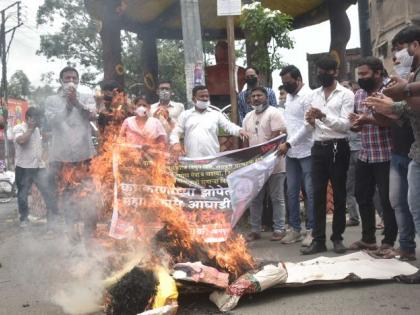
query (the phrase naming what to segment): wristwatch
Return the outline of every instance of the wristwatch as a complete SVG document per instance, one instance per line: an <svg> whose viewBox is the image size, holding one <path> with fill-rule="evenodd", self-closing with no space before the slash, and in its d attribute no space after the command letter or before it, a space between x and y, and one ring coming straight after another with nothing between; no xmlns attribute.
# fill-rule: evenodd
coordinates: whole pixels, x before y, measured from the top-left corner
<svg viewBox="0 0 420 315"><path fill-rule="evenodd" d="M412 95L410 87L410 84L409 83L405 85L404 88L404 93L406 97L411 97Z"/></svg>

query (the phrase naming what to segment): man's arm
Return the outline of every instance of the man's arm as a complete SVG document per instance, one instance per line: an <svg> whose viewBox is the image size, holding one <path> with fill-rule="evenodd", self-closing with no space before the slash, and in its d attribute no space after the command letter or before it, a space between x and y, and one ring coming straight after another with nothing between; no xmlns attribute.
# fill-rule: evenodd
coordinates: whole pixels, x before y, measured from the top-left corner
<svg viewBox="0 0 420 315"><path fill-rule="evenodd" d="M218 112L218 124L219 128L223 128L227 133L233 136L239 136L242 128L239 126L228 120L222 113Z"/></svg>
<svg viewBox="0 0 420 315"><path fill-rule="evenodd" d="M179 117L178 121L176 122L175 126L170 134L169 139L169 141L170 145L179 144L181 135L184 134L185 130L183 129L185 129L186 111L184 111Z"/></svg>
<svg viewBox="0 0 420 315"><path fill-rule="evenodd" d="M17 126L13 131L14 136L15 140L16 143L22 145L28 142L31 137L32 134L35 129L35 127L33 126L29 126L27 130L25 131L20 127L22 126Z"/></svg>

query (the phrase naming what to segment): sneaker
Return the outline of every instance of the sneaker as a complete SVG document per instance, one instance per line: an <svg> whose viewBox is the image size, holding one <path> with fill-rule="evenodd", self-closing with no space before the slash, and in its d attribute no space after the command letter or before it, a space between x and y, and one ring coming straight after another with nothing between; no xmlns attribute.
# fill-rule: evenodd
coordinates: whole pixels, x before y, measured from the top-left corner
<svg viewBox="0 0 420 315"><path fill-rule="evenodd" d="M286 231L284 230L282 231L274 231L271 238L270 237L270 241L279 241L283 239L286 235Z"/></svg>
<svg viewBox="0 0 420 315"><path fill-rule="evenodd" d="M346 252L347 248L346 248L341 240L335 240L337 241L333 241L333 248L334 252L338 254L342 254Z"/></svg>
<svg viewBox="0 0 420 315"><path fill-rule="evenodd" d="M246 241L249 242L255 241L261 239L261 235L258 233L256 232L253 232L249 233L246 237Z"/></svg>
<svg viewBox="0 0 420 315"><path fill-rule="evenodd" d="M300 249L302 255L309 255L327 251L327 249L324 242L313 241L309 247L303 248Z"/></svg>
<svg viewBox="0 0 420 315"><path fill-rule="evenodd" d="M25 220L20 221L20 228L26 228L29 224L29 223L28 219L23 219Z"/></svg>
<svg viewBox="0 0 420 315"><path fill-rule="evenodd" d="M346 227L350 227L357 226L359 225L359 221L352 219L350 219L346 221Z"/></svg>
<svg viewBox="0 0 420 315"><path fill-rule="evenodd" d="M305 247L309 247L313 240L312 234L312 230L308 230L310 229L306 230L305 236L302 242L302 246Z"/></svg>
<svg viewBox="0 0 420 315"><path fill-rule="evenodd" d="M286 235L281 241L281 243L285 244L289 244L297 242L302 241L303 238L300 232L293 229L289 230Z"/></svg>

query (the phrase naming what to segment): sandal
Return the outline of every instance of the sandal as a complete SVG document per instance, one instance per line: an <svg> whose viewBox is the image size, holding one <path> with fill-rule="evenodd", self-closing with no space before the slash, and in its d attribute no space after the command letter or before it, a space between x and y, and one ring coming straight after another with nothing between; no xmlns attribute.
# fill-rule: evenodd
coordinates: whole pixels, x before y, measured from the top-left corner
<svg viewBox="0 0 420 315"><path fill-rule="evenodd" d="M349 247L350 250L377 250L378 248L379 247L375 244L377 243L367 243L363 241L359 240L351 244Z"/></svg>

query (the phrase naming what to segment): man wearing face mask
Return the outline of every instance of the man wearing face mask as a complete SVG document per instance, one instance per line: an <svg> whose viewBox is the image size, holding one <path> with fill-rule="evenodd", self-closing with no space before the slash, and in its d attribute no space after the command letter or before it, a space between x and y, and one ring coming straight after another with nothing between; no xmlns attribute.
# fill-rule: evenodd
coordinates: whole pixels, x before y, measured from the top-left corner
<svg viewBox="0 0 420 315"><path fill-rule="evenodd" d="M272 203L273 213L273 233L271 239L273 241L280 241L286 236L285 225L285 205L284 192L285 170L285 164L284 157L279 156L275 167L273 173L269 178L267 183L252 202L250 207L251 221L251 231L246 238L248 242L260 239L261 225L264 199L266 190L268 189ZM275 107L269 106L267 91L262 87L256 87L251 90L252 111L245 116L243 123L244 130L249 134L249 140L245 141L245 146L252 146L260 144L278 136L282 133L285 133L285 125L281 111Z"/></svg>
<svg viewBox="0 0 420 315"><path fill-rule="evenodd" d="M409 55L408 51L407 50L406 44L399 43L397 37L394 37L392 41L393 50L394 56L393 60L394 62L394 69L396 74L400 77L404 79L408 79L409 76L411 71L411 67L413 62L413 57Z"/></svg>
<svg viewBox="0 0 420 315"><path fill-rule="evenodd" d="M160 81L158 88L157 93L159 97L159 102L152 104L151 109L151 114L159 119L169 134L176 123L180 115L185 109L182 103L175 102L171 100L173 93L171 89L171 81ZM169 113L169 119L160 113L165 113L167 110Z"/></svg>
<svg viewBox="0 0 420 315"><path fill-rule="evenodd" d="M79 75L76 69L68 66L61 70L60 75L60 81L62 86L57 95L54 95L47 98L45 104L45 115L49 126L51 130L51 141L49 147L49 181L57 199L58 196L58 185L60 174L63 168L79 170L87 174L85 170L88 166L91 158L96 154L92 139L92 134L90 122L96 119L96 105L93 96L82 94L77 91L79 80ZM68 212L65 208L65 216L66 222L70 228L73 228L72 233L76 231L76 221L80 214L76 214L74 210ZM91 213L82 217L90 221L85 223L85 233L92 234L96 228L96 217ZM93 209L79 209L82 211L93 211ZM74 200L77 200L77 196L73 196Z"/></svg>
<svg viewBox="0 0 420 315"><path fill-rule="evenodd" d="M333 242L333 248L336 253L343 253L347 250L343 244L342 235L345 229L346 221L345 211L346 207L346 179L349 162L350 150L348 141L350 125L348 117L354 109L354 94L337 82L338 70L336 60L330 56L326 56L317 61L317 73L321 87L313 91L311 102L311 107L305 114L306 123L310 126L313 131L314 144L311 149L312 163L312 179L315 220L315 226L312 234L313 240L310 246L300 251L305 255L326 251L326 198L328 181L331 181L334 197L334 208L331 241Z"/></svg>
<svg viewBox="0 0 420 315"><path fill-rule="evenodd" d="M379 195L383 210L384 230L384 238L378 252L391 249L396 239L398 231L394 210L391 205L389 199L389 179L391 152L391 135L390 120L383 116L376 113L364 104L364 100L370 95L381 92L384 86L384 68L381 60L375 57L366 57L359 61L357 70L359 79L358 82L361 89L356 92L355 97L355 113L349 115L353 128L357 130L361 130L361 135L362 145L356 165L356 179L355 194L359 207L362 224L362 239L352 244L350 248L356 250L366 249L377 250L375 231L375 212L373 198L376 186L378 187Z"/></svg>
<svg viewBox="0 0 420 315"><path fill-rule="evenodd" d="M283 68L280 73L284 88L287 92L284 116L286 124L287 134L287 141L279 146L279 153L286 156L287 191L289 215L289 223L292 228L281 242L286 244L297 242L302 240L301 231L300 206L300 199L301 183L303 182L306 194L307 202L307 216L308 220L306 228L306 235L301 246L309 246L312 241L312 231L314 227L314 218L313 195L311 168L311 148L313 144L312 135L312 130L305 123L305 112L310 109L312 91L307 85L302 82L302 77L298 68L292 65Z"/></svg>
<svg viewBox="0 0 420 315"><path fill-rule="evenodd" d="M240 122L241 124L246 114L252 110L252 104L250 99L251 91L254 88L260 85L259 82L259 71L252 67L248 67L245 71L245 81L247 85L246 90L239 93L238 98L238 109ZM277 102L276 97L274 92L271 88L265 87L268 97L268 104L275 107L277 106Z"/></svg>
<svg viewBox="0 0 420 315"><path fill-rule="evenodd" d="M175 156L184 155L191 158L197 158L214 155L220 151L220 145L218 139L219 128L223 128L229 135L247 137L247 133L240 127L231 122L220 112L209 108L210 103L208 90L206 86L195 86L192 91L194 107L181 113L177 123L170 136L170 143L172 147L172 151ZM180 140L180 135L184 135L184 146L185 150L181 147Z"/></svg>

